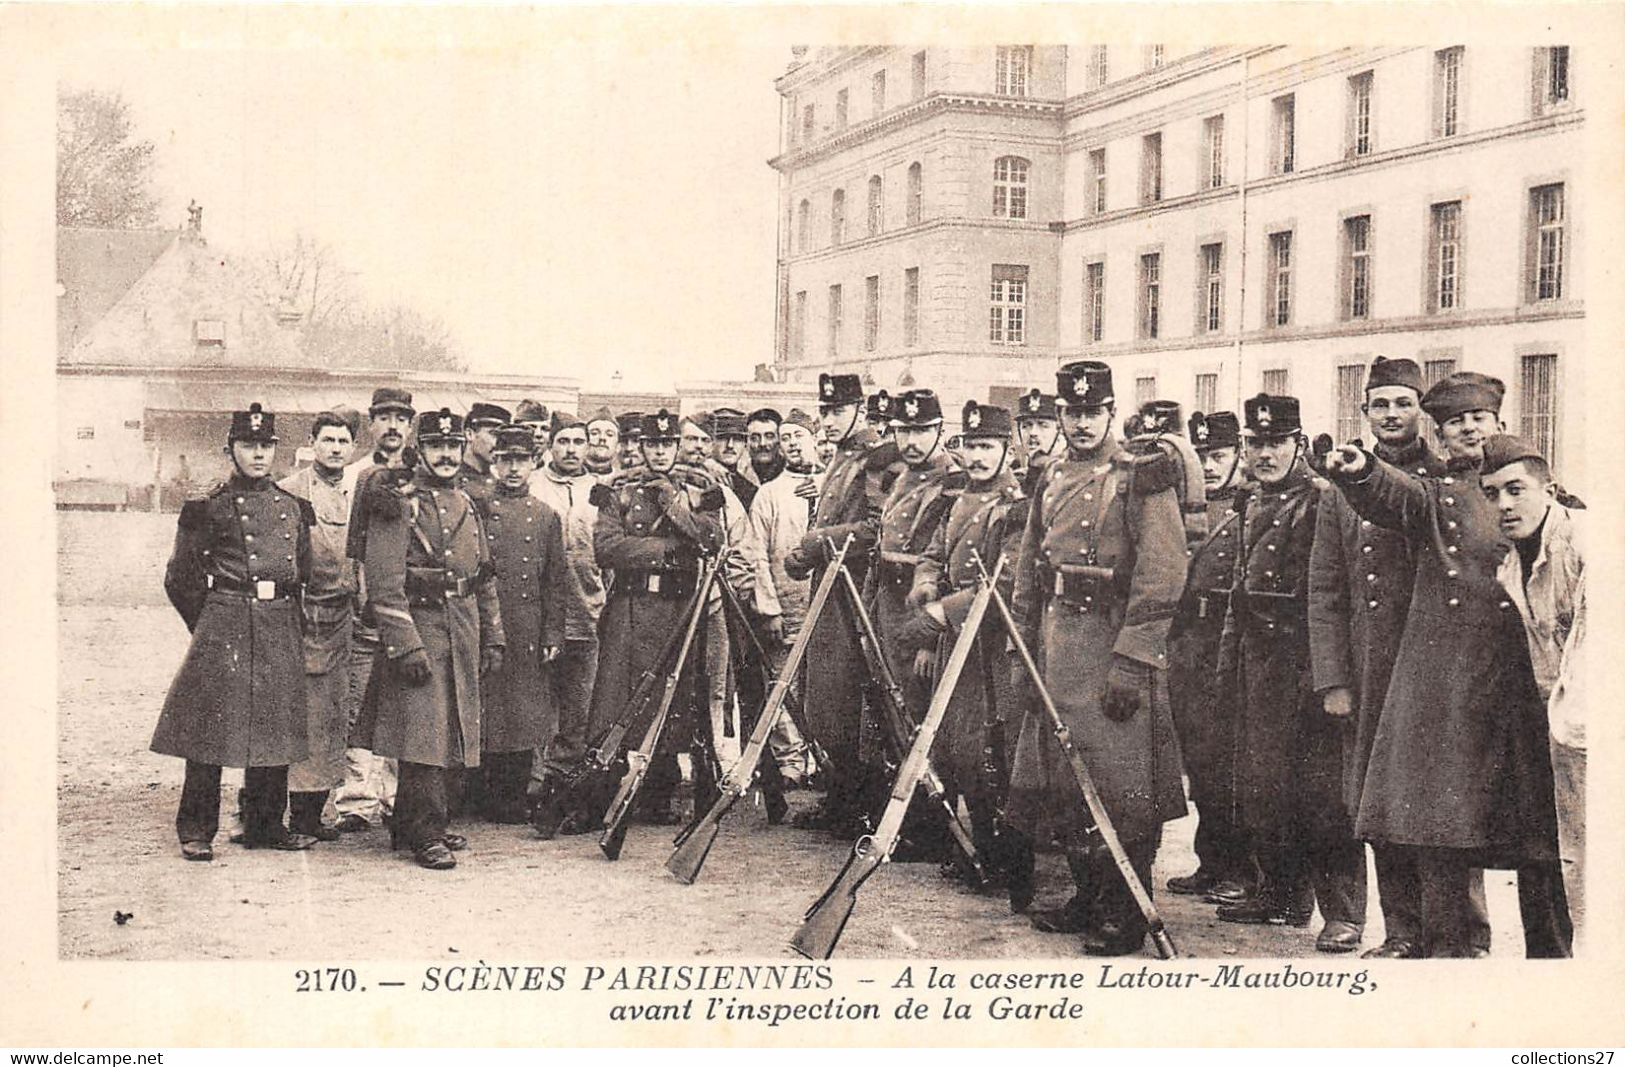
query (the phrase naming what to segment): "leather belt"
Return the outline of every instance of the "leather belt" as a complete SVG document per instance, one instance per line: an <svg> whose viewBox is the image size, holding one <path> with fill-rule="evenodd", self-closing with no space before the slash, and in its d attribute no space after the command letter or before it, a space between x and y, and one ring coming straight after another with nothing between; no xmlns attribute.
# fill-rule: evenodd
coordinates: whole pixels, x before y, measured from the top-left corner
<svg viewBox="0 0 1625 1067"><path fill-rule="evenodd" d="M911 587L913 583L917 563L881 558L876 565L876 577L880 584Z"/></svg>
<svg viewBox="0 0 1625 1067"><path fill-rule="evenodd" d="M449 572L441 570L413 569L406 572L405 591L410 599L419 604L442 604L449 598L471 596L478 587L475 579L467 577L453 577Z"/></svg>
<svg viewBox="0 0 1625 1067"><path fill-rule="evenodd" d="M1230 594L1228 590L1215 589L1196 595L1196 619L1222 618L1228 607L1230 599Z"/></svg>
<svg viewBox="0 0 1625 1067"><path fill-rule="evenodd" d="M616 572L615 578L616 586L641 595L648 595L668 599L685 599L694 593L699 573L695 571L682 569L629 569Z"/></svg>
<svg viewBox="0 0 1625 1067"><path fill-rule="evenodd" d="M299 591L299 584L273 580L243 581L216 574L208 574L205 579L207 588L212 591L259 600L268 601L295 597Z"/></svg>
<svg viewBox="0 0 1625 1067"><path fill-rule="evenodd" d="M1072 567L1059 567L1040 563L1038 570L1046 593L1053 599L1086 610L1103 610L1110 605L1126 600L1126 592L1117 585L1113 568L1083 565Z"/></svg>

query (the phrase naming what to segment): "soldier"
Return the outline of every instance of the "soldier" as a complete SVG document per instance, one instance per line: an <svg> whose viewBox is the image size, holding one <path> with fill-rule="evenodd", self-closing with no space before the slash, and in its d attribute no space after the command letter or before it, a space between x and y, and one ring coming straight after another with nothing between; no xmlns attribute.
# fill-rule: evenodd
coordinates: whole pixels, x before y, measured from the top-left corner
<svg viewBox="0 0 1625 1067"><path fill-rule="evenodd" d="M290 767L288 781L291 830L321 840L336 840L338 832L321 821L329 793L344 783L354 603L358 590L355 561L347 556L346 545L356 472L346 467L354 442L354 430L342 415L332 411L320 413L313 422L310 438L314 463L284 478L278 486L311 506L315 522L311 529L311 572L303 600L303 637L309 758Z"/></svg>
<svg viewBox="0 0 1625 1067"><path fill-rule="evenodd" d="M1193 546L1203 540L1207 533L1204 465L1187 437L1180 404L1169 400L1152 400L1143 404L1139 412L1135 431L1124 447L1147 461L1165 459L1162 469L1172 475L1185 522L1188 545Z"/></svg>
<svg viewBox="0 0 1625 1067"><path fill-rule="evenodd" d="M638 439L643 456L643 467L626 475L615 488L601 485L594 492L598 513L595 542L599 566L616 574L600 625L601 652L593 703L591 737L608 727L625 708L638 678L647 670L665 670L656 660L671 633L684 625L683 614L700 575L700 557L721 551L724 541L720 487L701 490L679 473L679 418L664 409L643 418ZM678 817L671 807L679 781L675 750L690 744L709 723L704 696L697 690L697 657L691 656L679 686L680 698L648 776L637 814L648 822L675 823ZM696 806L715 785L704 780L708 760L696 760Z"/></svg>
<svg viewBox="0 0 1625 1067"><path fill-rule="evenodd" d="M962 627L979 584L978 558L991 572L1002 553L1018 545L1021 490L1007 466L1012 428L1008 410L969 401L962 413L967 482L942 492L951 505L914 572L909 602L924 605L905 627L904 645L923 646L928 657L944 646L938 640ZM1012 701L1001 659L1007 641L1001 616L991 612L985 619L970 661L956 688L935 749L939 766L951 789L965 797L978 850L990 857L997 873L1009 875L1018 912L1031 901L1032 841L1014 830L1003 843L996 836L996 824L1009 776L1009 756L1016 739L1004 735Z"/></svg>
<svg viewBox="0 0 1625 1067"><path fill-rule="evenodd" d="M1248 470L1258 485L1245 502L1220 653L1219 679L1238 693L1239 719L1236 743L1236 808L1263 875L1257 894L1217 910L1220 921L1307 926L1317 899L1325 923L1315 943L1320 952L1345 952L1357 947L1363 933L1366 905L1364 857L1342 798L1341 764L1344 720L1326 714L1311 685L1308 627L1308 571L1321 490L1310 474L1296 397L1261 394L1244 402Z"/></svg>
<svg viewBox="0 0 1625 1067"><path fill-rule="evenodd" d="M750 456L748 475L758 487L777 477L784 468L786 461L779 444L779 431L784 419L776 409L764 407L751 413L747 420L747 444Z"/></svg>
<svg viewBox="0 0 1625 1067"><path fill-rule="evenodd" d="M587 471L600 479L613 474L620 449L620 425L615 417L605 407L586 422L586 447L583 459Z"/></svg>
<svg viewBox="0 0 1625 1067"><path fill-rule="evenodd" d="M152 751L187 761L176 826L185 860L212 861L212 842L219 824L221 766L245 767L243 846L297 851L312 846L314 837L289 832L282 820L287 803L288 767L308 756L304 661L300 629L300 598L311 571L311 528L316 519L309 505L273 484L269 475L276 448L275 416L256 403L232 416L225 449L233 468L231 476L201 499L186 500L180 514L175 545L165 573L165 592L192 634L188 652L170 688L150 745Z"/></svg>
<svg viewBox="0 0 1625 1067"><path fill-rule="evenodd" d="M643 429L645 417L641 412L624 412L615 419L619 444L616 463L620 472L634 471L645 464L644 453L640 446L640 437Z"/></svg>
<svg viewBox="0 0 1625 1067"><path fill-rule="evenodd" d="M362 504L369 512L363 559L370 603L379 625L383 657L374 668L358 730L377 754L399 760L399 783L391 843L411 849L418 865L440 871L457 865L453 852L467 846L464 837L448 833L447 770L478 767L481 753L481 676L500 667L505 642L482 522L470 494L460 486L465 435L462 419L445 408L420 415L415 433L422 460L411 481L394 486L375 478Z"/></svg>
<svg viewBox="0 0 1625 1067"><path fill-rule="evenodd" d="M1516 868L1527 955L1535 958L1568 955L1570 934L1556 866L1556 831L1547 727L1517 612L1495 577L1508 548L1497 514L1476 483L1485 441L1499 430L1504 383L1476 372L1457 372L1430 388L1421 407L1437 424L1448 458L1443 472L1420 480L1349 444L1328 456L1327 470L1358 515L1405 536L1417 571L1402 635L1373 742L1355 827L1366 841L1412 849L1420 880L1423 954L1429 957L1474 956L1472 884L1475 867Z"/></svg>
<svg viewBox="0 0 1625 1067"><path fill-rule="evenodd" d="M1357 814L1371 751L1410 602L1416 567L1404 535L1361 518L1338 491L1322 496L1310 568L1309 637L1315 688L1328 715L1349 720L1343 762L1344 803L1348 811ZM1423 384L1420 369L1412 360L1377 357L1369 369L1362 408L1375 443L1375 454L1409 476L1421 479L1442 475L1446 461L1428 446L1421 432ZM1420 927L1421 889L1412 851L1374 842L1373 849L1379 901L1384 924L1384 942L1363 954L1368 958L1417 958L1423 951ZM1482 874L1474 876L1474 941L1487 952L1489 929L1484 911Z"/></svg>
<svg viewBox="0 0 1625 1067"><path fill-rule="evenodd" d="M464 424L468 439L458 476L459 486L467 491L475 500L484 500L495 491L497 481L491 470L496 430L512 421L510 412L506 408L493 404L481 402L472 404Z"/></svg>
<svg viewBox="0 0 1625 1067"><path fill-rule="evenodd" d="M1055 396L1034 388L1019 398L1015 416L1015 427L1020 446L1019 463L1012 465L1012 471L1022 482L1025 493L1030 498L1033 485L1047 462L1064 451L1064 441L1061 436Z"/></svg>
<svg viewBox="0 0 1625 1067"><path fill-rule="evenodd" d="M550 444L552 431L555 424L554 418L547 406L529 398L520 401L514 412L513 423L531 430L535 444L535 461L538 466L545 458L545 453Z"/></svg>
<svg viewBox="0 0 1625 1067"><path fill-rule="evenodd" d="M895 413L893 399L886 390L882 389L865 397L865 425L878 436L883 438L891 436L893 428L892 420Z"/></svg>
<svg viewBox="0 0 1625 1067"><path fill-rule="evenodd" d="M890 482L888 466L896 452L861 422L865 402L857 374L820 374L819 385L820 409L827 435L836 444L806 536L785 561L785 572L793 578L811 577L815 585L831 556L830 543L839 544L852 537L845 564L861 588L868 569L868 558L877 543L881 505ZM797 818L796 825L808 828L851 828L861 817L858 765L864 682L867 672L854 630L854 620L841 597L834 599L818 621L807 648L802 690L809 730L831 759L823 769L828 790L821 808Z"/></svg>
<svg viewBox="0 0 1625 1067"><path fill-rule="evenodd" d="M725 407L714 410L704 425L712 440L712 458L726 474L728 487L739 500L743 508L748 509L758 484L749 477L747 460L749 435L744 412Z"/></svg>
<svg viewBox="0 0 1625 1067"><path fill-rule="evenodd" d="M1101 796L1102 802L1146 891L1163 823L1186 813L1178 749L1167 699L1167 632L1187 574L1184 536L1177 498L1164 479L1139 481L1140 469L1112 436L1115 406L1110 367L1095 361L1065 364L1057 374L1057 394L1068 453L1047 466L1030 505L1014 581L1013 612ZM1064 907L1034 914L1032 923L1043 931L1084 933L1084 951L1097 955L1131 954L1142 946L1147 926L1108 852L1091 841L1092 822L1046 719L1028 713L1017 746L1006 813L1008 824L1037 841L1053 828L1062 832L1077 893ZM1027 686L1025 670L1011 665L1019 689Z"/></svg>
<svg viewBox="0 0 1625 1067"><path fill-rule="evenodd" d="M1168 888L1175 893L1205 896L1213 903L1235 903L1252 891L1257 877L1245 834L1236 821L1234 809L1235 742L1237 693L1221 682L1218 673L1220 642L1239 545L1240 517L1245 481L1238 420L1233 412L1194 413L1189 422L1190 437L1203 464L1209 533L1191 551L1186 588L1169 634L1169 674L1170 698L1193 803L1199 814L1194 846L1199 865L1194 874L1168 879Z"/></svg>
<svg viewBox="0 0 1625 1067"><path fill-rule="evenodd" d="M554 740L559 719L551 669L564 644L569 578L560 515L530 492L530 478L535 466L535 439L528 427L512 426L497 430L491 468L497 479L496 491L480 504L496 584L506 648L501 664L481 681L481 733L486 815L499 824L528 822L526 792L532 769L532 752Z"/></svg>

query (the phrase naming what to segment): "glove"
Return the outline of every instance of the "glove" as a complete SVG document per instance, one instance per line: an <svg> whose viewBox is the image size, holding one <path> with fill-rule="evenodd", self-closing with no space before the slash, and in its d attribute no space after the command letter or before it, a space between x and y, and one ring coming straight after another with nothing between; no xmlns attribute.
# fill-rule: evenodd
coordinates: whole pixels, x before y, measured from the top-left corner
<svg viewBox="0 0 1625 1067"><path fill-rule="evenodd" d="M1125 657L1113 655L1106 681L1106 690L1103 701L1103 712L1112 722L1128 722L1140 708L1142 688L1148 668Z"/></svg>
<svg viewBox="0 0 1625 1067"><path fill-rule="evenodd" d="M911 608L920 608L935 599L934 591L930 586L920 585L914 585L905 598L905 605Z"/></svg>
<svg viewBox="0 0 1625 1067"><path fill-rule="evenodd" d="M543 645L540 650L540 661L544 664L549 664L556 660L561 653L561 647L553 645Z"/></svg>
<svg viewBox="0 0 1625 1067"><path fill-rule="evenodd" d="M916 652L912 666L914 675L921 679L929 679L934 671L936 656L930 648L922 648Z"/></svg>
<svg viewBox="0 0 1625 1067"><path fill-rule="evenodd" d="M947 627L936 619L927 611L922 609L914 613L898 628L896 639L900 647L906 649L925 649L931 646Z"/></svg>
<svg viewBox="0 0 1625 1067"><path fill-rule="evenodd" d="M431 677L431 668L426 652L420 648L399 659L399 671L404 681L410 686L417 687L427 684Z"/></svg>
<svg viewBox="0 0 1625 1067"><path fill-rule="evenodd" d="M504 653L503 647L492 646L481 649L480 666L480 671L482 675L491 673L499 670L502 664Z"/></svg>
<svg viewBox="0 0 1625 1067"><path fill-rule="evenodd" d="M791 578L797 581L807 580L812 572L812 567L799 547L794 549L785 557L784 566L786 574Z"/></svg>
<svg viewBox="0 0 1625 1067"><path fill-rule="evenodd" d="M1352 690L1346 687L1336 687L1327 690L1323 695L1323 705L1326 714L1332 718L1345 719L1351 716L1354 710Z"/></svg>

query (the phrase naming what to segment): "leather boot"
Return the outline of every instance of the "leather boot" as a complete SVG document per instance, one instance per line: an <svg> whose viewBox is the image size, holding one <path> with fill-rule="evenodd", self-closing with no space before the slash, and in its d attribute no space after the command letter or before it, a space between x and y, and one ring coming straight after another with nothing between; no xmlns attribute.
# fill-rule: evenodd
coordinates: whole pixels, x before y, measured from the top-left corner
<svg viewBox="0 0 1625 1067"><path fill-rule="evenodd" d="M999 864L1004 871L1011 912L1019 914L1024 912L1030 907L1035 895L1035 854L1031 837L1007 826L1000 836L1000 855Z"/></svg>
<svg viewBox="0 0 1625 1067"><path fill-rule="evenodd" d="M341 835L336 828L325 825L322 821L322 813L328 797L328 791L290 792L289 797L289 828L293 833L310 836L319 841L336 841Z"/></svg>

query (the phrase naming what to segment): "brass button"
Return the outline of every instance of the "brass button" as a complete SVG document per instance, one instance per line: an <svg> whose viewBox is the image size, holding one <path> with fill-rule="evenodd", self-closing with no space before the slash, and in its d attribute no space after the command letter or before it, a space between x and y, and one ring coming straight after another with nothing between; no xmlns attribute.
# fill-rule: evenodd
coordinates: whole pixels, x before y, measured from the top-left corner
<svg viewBox="0 0 1625 1067"><path fill-rule="evenodd" d="M1373 599L1373 600L1368 601L1368 607L1373 609L1378 606L1378 601Z"/></svg>
<svg viewBox="0 0 1625 1067"><path fill-rule="evenodd" d="M1455 607L1459 606L1460 602L1458 598L1451 597L1447 601L1448 606Z"/></svg>

